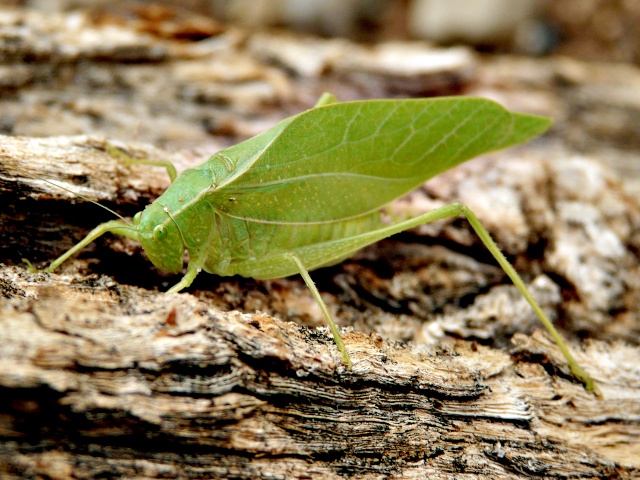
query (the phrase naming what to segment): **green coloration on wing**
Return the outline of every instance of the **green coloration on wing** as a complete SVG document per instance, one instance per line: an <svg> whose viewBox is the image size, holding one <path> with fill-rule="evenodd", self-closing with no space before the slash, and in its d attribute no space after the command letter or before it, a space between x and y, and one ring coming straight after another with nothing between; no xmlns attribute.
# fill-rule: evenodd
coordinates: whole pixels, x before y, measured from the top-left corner
<svg viewBox="0 0 640 480"><path fill-rule="evenodd" d="M223 276L238 275L260 279L285 277L299 272L298 266L284 255L295 254L309 270L337 263L381 237L380 209L429 179L477 155L521 143L543 132L551 123L549 119L511 112L487 99L463 97L398 100L378 100L338 103L333 96L325 96L317 107L282 121L266 132L214 155L200 166L183 172L156 202L143 211L136 226L140 242L152 262L159 268L173 272L181 270L184 249L190 253L189 276L179 284L183 289L200 269Z"/></svg>
<svg viewBox="0 0 640 480"><path fill-rule="evenodd" d="M216 182L221 190L237 200L216 205L218 209L228 215L258 221L273 221L279 224L333 221L361 215L378 209L415 188L427 180L475 156L521 143L538 135L550 126L550 119L510 112L495 102L479 98L453 97L449 98L398 100L377 100L337 103L313 109L283 121L264 134L230 148L215 155L199 168L216 171ZM236 167L226 176L219 166L227 162Z"/></svg>
<svg viewBox="0 0 640 480"><path fill-rule="evenodd" d="M521 143L541 133L551 124L550 119L510 112L495 102L479 98L454 97L434 99L382 100L335 103L315 108L285 120L263 134L216 154L199 167L203 179L214 179L206 197L216 212L217 227L210 240L209 253L203 267L208 272L223 275L239 275L261 279L278 278L298 273L296 266L280 256L287 252L298 254L310 270L340 262L364 246L361 238L353 242L353 248L334 249L330 242L346 239L382 228L379 210L393 200L405 194L429 179L477 155Z"/></svg>

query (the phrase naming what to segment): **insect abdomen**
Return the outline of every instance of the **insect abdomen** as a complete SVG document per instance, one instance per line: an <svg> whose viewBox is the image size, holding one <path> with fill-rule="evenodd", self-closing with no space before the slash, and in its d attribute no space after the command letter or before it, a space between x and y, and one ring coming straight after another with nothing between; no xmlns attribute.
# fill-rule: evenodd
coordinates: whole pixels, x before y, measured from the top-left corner
<svg viewBox="0 0 640 480"><path fill-rule="evenodd" d="M373 212L356 218L328 223L314 224L281 224L252 222L219 215L214 240L211 245L210 256L205 266L206 271L220 275L239 275L259 279L282 278L299 272L292 262L272 261L285 253L297 254L301 248L327 243L337 239L346 238L370 231L382 225L379 212ZM309 264L309 270L338 263L348 257L354 252L335 257L313 260L313 264Z"/></svg>

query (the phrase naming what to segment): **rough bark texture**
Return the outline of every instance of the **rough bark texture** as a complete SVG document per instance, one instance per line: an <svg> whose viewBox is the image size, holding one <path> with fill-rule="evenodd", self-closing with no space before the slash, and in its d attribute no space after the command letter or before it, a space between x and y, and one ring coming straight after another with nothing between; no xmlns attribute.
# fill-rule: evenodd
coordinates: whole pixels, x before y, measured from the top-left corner
<svg viewBox="0 0 640 480"><path fill-rule="evenodd" d="M623 65L613 69L562 59L477 58L464 49L433 51L420 44L390 44L372 50L344 42L251 33L214 24L160 20L154 29L131 22L122 25L79 17L2 11L0 105L4 135L0 139L0 475L4 478L302 478L355 476L361 478L632 478L640 476L640 351L638 344L640 325L640 208L633 194L638 188L637 164L626 161L640 151L639 137L628 136L640 115L640 71ZM136 156L169 159L184 167L309 105L325 89L344 99L460 92L489 94L511 107L554 116L558 124L547 137L528 146L477 160L439 177L390 208L397 215L414 215L457 199L466 203L477 213L569 339L577 358L598 381L605 399L595 398L574 381L557 349L540 330L536 319L462 219L428 225L368 248L342 265L312 273L338 322L349 328L344 338L355 364L350 371L343 366L311 295L299 278L266 282L201 275L187 294L161 294L178 279L154 270L135 243L111 237L102 239L53 274L29 273L22 257L42 267L111 215L75 196L72 191L129 216L151 201L169 184L165 173L151 167L126 165L106 154L107 138ZM402 71L386 60L401 50L416 68ZM621 183L599 160L613 164L626 178Z"/></svg>

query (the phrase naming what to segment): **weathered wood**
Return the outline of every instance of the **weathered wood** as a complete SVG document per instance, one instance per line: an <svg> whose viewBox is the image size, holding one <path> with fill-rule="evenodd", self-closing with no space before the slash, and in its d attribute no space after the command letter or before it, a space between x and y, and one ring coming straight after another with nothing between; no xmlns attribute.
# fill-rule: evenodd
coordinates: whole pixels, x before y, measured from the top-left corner
<svg viewBox="0 0 640 480"><path fill-rule="evenodd" d="M154 269L134 242L106 236L53 274L30 274L22 257L41 268L111 214L74 196L73 191L129 216L155 198L169 183L163 170L122 164L105 153L107 136L136 156L166 158L186 166L232 141L210 133L244 137L312 102L317 92L334 87L347 98L376 92L384 96L420 84L433 88L425 72L415 85L408 77L394 83L392 70L345 76L347 56L328 56L326 67L300 78L265 63L267 42L252 43L250 32L226 30L211 45L181 44L132 32L114 44L108 41L115 31L84 24L96 41L84 45L79 34L62 35L66 17L23 15L15 18L15 34L24 35L8 56L7 29L0 43L7 58L1 87L18 94L0 96L13 136L0 136L0 474L7 478L111 476L125 478L281 477L526 478L636 478L640 473L639 331L640 327L640 206L613 174L595 160L606 149L616 159L625 156L614 132L589 143L578 122L565 122L580 96L554 90L548 76L532 78L533 72L561 72L582 90L591 79L562 60L533 62L503 59L483 62L478 77L465 90L489 90L510 105L555 115L560 126L544 141L472 162L438 178L392 207L393 215L414 215L456 199L472 206L530 285L545 309L558 319L579 360L600 383L605 399L592 398L569 374L561 355L539 328L537 321L462 219L428 225L367 249L345 264L312 273L339 324L352 327L344 337L355 363L352 371L339 364L339 356L317 308L301 280L294 278L266 282L201 275L188 293L168 296L161 293L177 279ZM443 92L461 88L476 64L433 76L453 82ZM633 72L616 83L623 87L634 82ZM634 102L619 117L633 118ZM346 51L364 54L360 48L344 43ZM570 148L559 141L569 131Z"/></svg>
<svg viewBox="0 0 640 480"><path fill-rule="evenodd" d="M353 332L344 337L356 363L350 371L339 365L337 353L328 335L258 314L223 313L188 295L162 296L130 287L102 286L80 288L37 285L32 277L30 290L39 297L4 301L1 322L3 345L0 359L2 463L3 474L37 475L62 466L69 476L163 476L287 477L358 475L372 478L382 475L446 478L453 474L490 475L494 478L516 478L521 475L564 478L633 476L627 466L638 458L637 444L628 441L639 434L638 423L627 423L637 413L637 377L619 361L639 363L637 348L593 342L578 357L600 381L607 399L599 402L563 374L551 376L545 368L560 373L564 369L554 347L544 337L517 337L519 357L462 341L448 348L407 348Z"/></svg>

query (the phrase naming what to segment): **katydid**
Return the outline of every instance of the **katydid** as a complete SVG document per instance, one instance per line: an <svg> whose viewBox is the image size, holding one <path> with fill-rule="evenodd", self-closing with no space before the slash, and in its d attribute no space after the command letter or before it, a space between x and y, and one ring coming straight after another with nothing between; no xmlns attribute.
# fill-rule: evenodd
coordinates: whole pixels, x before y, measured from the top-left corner
<svg viewBox="0 0 640 480"><path fill-rule="evenodd" d="M337 327L307 271L341 262L362 248L394 234L435 220L464 215L485 245L532 307L563 353L573 373L590 390L598 391L594 381L574 359L553 325L530 294L523 282L471 210L460 203L454 203L416 217L390 225L383 223L381 208L417 187L427 180L477 155L522 143L544 132L552 122L547 118L511 112L491 100L467 97L339 102L331 94L324 94L314 108L284 120L262 134L215 154L205 162L176 176L175 169L167 162L142 161L166 167L173 183L156 201L134 216L132 224L119 219L98 225L80 242L53 262L47 270L51 273L72 255L105 233L110 232L139 241L150 260L158 268L174 273L182 271L185 250L189 255L186 273L168 292L175 293L187 288L202 270L222 276L240 275L257 279L275 279L299 273L321 308L344 361L351 366L351 361Z"/></svg>

